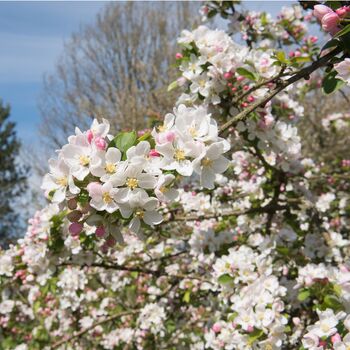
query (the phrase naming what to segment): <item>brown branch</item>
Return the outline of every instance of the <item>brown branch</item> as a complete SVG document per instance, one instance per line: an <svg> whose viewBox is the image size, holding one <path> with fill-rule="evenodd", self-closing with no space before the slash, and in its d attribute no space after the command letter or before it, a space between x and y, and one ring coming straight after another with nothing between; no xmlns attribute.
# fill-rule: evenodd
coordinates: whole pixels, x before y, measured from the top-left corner
<svg viewBox="0 0 350 350"><path fill-rule="evenodd" d="M89 331L100 325L105 323L127 315L138 313L141 310L129 310L131 311L127 311L119 313L115 315L110 316L104 319L97 322L91 326L84 329L68 337L66 337L59 341L53 344L51 347L53 349L57 348L65 343L69 342L74 339L80 337Z"/></svg>
<svg viewBox="0 0 350 350"><path fill-rule="evenodd" d="M285 81L277 85L275 89L274 89L263 98L253 103L244 110L232 118L221 126L219 133L221 135L230 127L239 121L244 120L248 115L259 107L264 105L280 92L284 90L285 88L303 78L308 78L312 72L324 66L334 57L342 51L341 47L337 47L337 48L310 65L302 69L298 72Z"/></svg>

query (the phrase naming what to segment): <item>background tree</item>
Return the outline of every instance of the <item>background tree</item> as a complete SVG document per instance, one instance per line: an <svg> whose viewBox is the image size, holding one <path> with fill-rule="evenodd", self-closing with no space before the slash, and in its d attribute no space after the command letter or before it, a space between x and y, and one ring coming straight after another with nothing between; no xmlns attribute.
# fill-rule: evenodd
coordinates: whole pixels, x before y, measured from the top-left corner
<svg viewBox="0 0 350 350"><path fill-rule="evenodd" d="M0 100L0 243L5 244L12 238L18 234L21 227L20 222L20 217L16 209L19 199L24 192L27 186L27 178L28 168L20 165L18 162L21 145L17 138L15 128L15 123L9 121L10 111L10 107L4 105Z"/></svg>
<svg viewBox="0 0 350 350"><path fill-rule="evenodd" d="M50 149L55 149L65 143L67 135L71 133L74 124L86 128L94 117L105 118L111 122L113 132L126 128L142 129L146 126L148 116L156 116L172 108L174 100L173 94L166 93L168 84L175 78L175 70L172 66L175 60L176 47L175 41L180 31L193 25L199 9L199 3L183 2L163 2L148 3L119 2L110 4L98 15L95 23L85 27L73 35L67 43L54 73L44 78L44 89L39 105L42 116L41 131Z"/></svg>

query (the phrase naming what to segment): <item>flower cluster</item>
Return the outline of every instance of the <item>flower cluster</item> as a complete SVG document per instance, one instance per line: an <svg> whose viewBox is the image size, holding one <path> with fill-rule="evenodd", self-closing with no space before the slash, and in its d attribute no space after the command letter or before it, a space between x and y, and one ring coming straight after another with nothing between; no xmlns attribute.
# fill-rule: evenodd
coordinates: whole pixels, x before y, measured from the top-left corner
<svg viewBox="0 0 350 350"><path fill-rule="evenodd" d="M95 233L98 238L107 237L107 243L113 244L113 239L123 242L118 226L116 213L120 212L121 218L128 221L131 232L139 233L142 222L150 226L159 224L163 219L158 210L161 202L166 203L173 202L178 196L177 190L171 188L177 176L189 177L193 174L199 176L201 186L210 189L214 188L215 176L226 171L229 161L222 155L229 150L230 146L226 140L219 137L217 124L205 107L188 107L181 105L174 109L174 113L165 115L164 124L154 129L146 142L145 135L137 139L133 133L122 133L114 139L109 135L109 123L105 120L99 124L95 119L89 131L83 132L77 129L76 134L68 139L69 143L59 151L58 160L50 159L50 173L45 176L42 187L55 204L67 201L69 207L72 211L68 214L72 223L68 229L73 236L78 236L84 229L84 224L97 226ZM77 209L78 204L83 198L86 205Z"/></svg>

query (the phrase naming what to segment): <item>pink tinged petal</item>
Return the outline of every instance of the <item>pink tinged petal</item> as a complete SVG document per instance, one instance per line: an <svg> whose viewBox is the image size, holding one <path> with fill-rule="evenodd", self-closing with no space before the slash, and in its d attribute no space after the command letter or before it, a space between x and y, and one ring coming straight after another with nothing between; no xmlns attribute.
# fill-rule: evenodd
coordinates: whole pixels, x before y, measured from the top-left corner
<svg viewBox="0 0 350 350"><path fill-rule="evenodd" d="M97 197L101 198L102 196L102 185L100 183L96 182L92 182L88 184L87 189L88 192L90 197L95 198L93 197Z"/></svg>
<svg viewBox="0 0 350 350"><path fill-rule="evenodd" d="M325 15L324 16L322 19L322 27L325 31L329 32L333 32L337 27L339 23L340 19L340 18L336 13L332 12Z"/></svg>
<svg viewBox="0 0 350 350"><path fill-rule="evenodd" d="M320 22L324 16L329 13L332 13L333 11L332 9L327 6L323 5L315 5L314 7L313 14Z"/></svg>
<svg viewBox="0 0 350 350"><path fill-rule="evenodd" d="M156 211L147 211L144 213L143 220L144 222L149 225L156 225L162 222L163 220L163 218L161 214Z"/></svg>

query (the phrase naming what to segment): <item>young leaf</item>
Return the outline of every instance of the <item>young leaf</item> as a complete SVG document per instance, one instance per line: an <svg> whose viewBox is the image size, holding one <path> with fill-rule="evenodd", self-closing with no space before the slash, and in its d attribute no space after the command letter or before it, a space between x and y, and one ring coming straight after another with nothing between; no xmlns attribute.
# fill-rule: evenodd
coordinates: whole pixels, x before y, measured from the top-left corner
<svg viewBox="0 0 350 350"><path fill-rule="evenodd" d="M238 70L236 70L238 74L247 78L251 80L256 80L256 75L253 73L244 68L240 67L238 68L236 69Z"/></svg>
<svg viewBox="0 0 350 350"><path fill-rule="evenodd" d="M218 282L221 284L227 284L233 281L233 278L228 274L224 274L222 275L218 278Z"/></svg>
<svg viewBox="0 0 350 350"><path fill-rule="evenodd" d="M310 291L308 290L301 290L298 295L298 297L297 297L299 301L303 302L304 301L308 298L309 298L310 294Z"/></svg>
<svg viewBox="0 0 350 350"><path fill-rule="evenodd" d="M113 140L114 145L121 151L125 153L128 149L134 145L137 139L137 135L135 131L131 131L133 132L122 132L117 135Z"/></svg>

